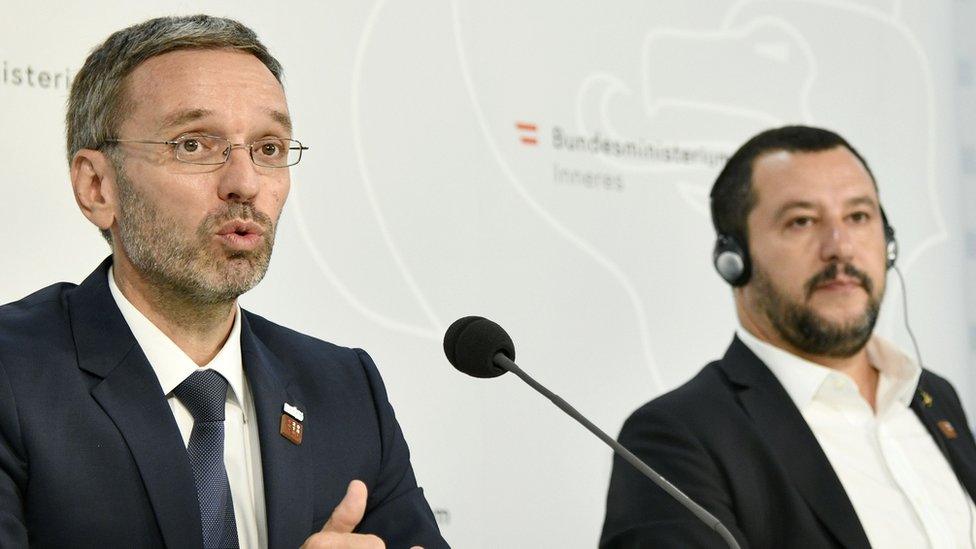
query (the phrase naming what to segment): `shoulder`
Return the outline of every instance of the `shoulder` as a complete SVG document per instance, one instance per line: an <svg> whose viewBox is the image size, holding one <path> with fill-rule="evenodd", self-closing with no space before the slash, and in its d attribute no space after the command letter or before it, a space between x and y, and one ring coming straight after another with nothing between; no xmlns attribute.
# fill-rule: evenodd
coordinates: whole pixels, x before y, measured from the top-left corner
<svg viewBox="0 0 976 549"><path fill-rule="evenodd" d="M949 380L941 376L930 370L923 367L919 381L920 388L931 390L945 390L954 392L954 388Z"/></svg>
<svg viewBox="0 0 976 549"><path fill-rule="evenodd" d="M78 287L74 284L61 282L43 288L19 300L9 303L0 306L0 322L4 327L13 326L21 322L35 320L38 316L42 317L53 312L60 312L64 310L64 296L71 290Z"/></svg>
<svg viewBox="0 0 976 549"><path fill-rule="evenodd" d="M379 383L379 373L370 356L362 349L342 346L311 336L273 322L259 315L242 309L245 318L250 330L266 349L281 361L296 376L313 376L321 381L341 384L352 383L356 384L365 383L372 385Z"/></svg>
<svg viewBox="0 0 976 549"><path fill-rule="evenodd" d="M273 322L259 315L242 309L243 314L252 332L266 345L272 350L293 353L312 352L319 356L326 355L347 358L355 358L356 349L340 346L300 332Z"/></svg>
<svg viewBox="0 0 976 549"><path fill-rule="evenodd" d="M645 429L665 429L692 432L720 430L731 422L737 421L743 413L737 402L734 388L716 361L707 365L694 377L682 385L651 400L639 408L625 421L622 433L641 431Z"/></svg>
<svg viewBox="0 0 976 549"><path fill-rule="evenodd" d="M719 406L732 402L733 390L729 381L717 361L708 364L691 379L678 387L661 395L644 405L638 412L644 410L651 411L661 409L667 409L679 412L690 412L715 405Z"/></svg>
<svg viewBox="0 0 976 549"><path fill-rule="evenodd" d="M954 407L961 411L962 406L957 393L955 389L949 380L927 369L923 368L918 385L919 390L930 393L932 397L943 402L947 400L952 403Z"/></svg>
<svg viewBox="0 0 976 549"><path fill-rule="evenodd" d="M69 321L65 299L66 295L77 286L69 283L57 283L37 291L17 301L0 306L0 356L4 349L14 344L27 345L40 340L49 340L52 332L61 327L67 332Z"/></svg>
<svg viewBox="0 0 976 549"><path fill-rule="evenodd" d="M59 283L42 289L20 300L0 306L0 385L6 385L0 393L0 400L13 401L14 393L23 398L33 395L56 394L74 378L77 350L71 328L70 317L66 303L66 296L77 286L67 283ZM51 390L54 385L59 388Z"/></svg>

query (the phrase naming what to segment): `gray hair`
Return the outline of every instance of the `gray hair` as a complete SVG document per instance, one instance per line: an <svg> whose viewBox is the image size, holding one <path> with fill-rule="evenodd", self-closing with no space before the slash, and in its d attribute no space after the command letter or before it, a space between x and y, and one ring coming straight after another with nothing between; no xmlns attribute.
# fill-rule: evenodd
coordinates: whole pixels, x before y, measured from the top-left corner
<svg viewBox="0 0 976 549"><path fill-rule="evenodd" d="M259 59L281 84L283 68L259 40L253 30L234 20L203 15L179 17L159 17L115 32L93 50L74 78L67 104L66 127L67 157L69 164L80 149L98 149L109 139L118 137L115 133L132 107L133 99L125 96L126 78L138 65L151 58L171 51L189 49L221 49L226 48L249 52ZM110 158L118 169L121 165L118 155L109 153ZM112 243L107 230L101 233Z"/></svg>

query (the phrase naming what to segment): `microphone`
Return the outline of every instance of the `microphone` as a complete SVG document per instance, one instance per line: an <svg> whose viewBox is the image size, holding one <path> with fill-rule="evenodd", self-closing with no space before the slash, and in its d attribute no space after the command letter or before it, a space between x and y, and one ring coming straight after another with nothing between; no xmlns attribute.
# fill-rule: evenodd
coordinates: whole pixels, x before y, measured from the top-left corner
<svg viewBox="0 0 976 549"><path fill-rule="evenodd" d="M514 342L500 325L483 317L467 316L457 320L446 331L443 344L447 359L459 371L477 378L494 378L510 371L516 375L612 448L614 452L646 476L722 537L731 549L739 549L739 545L726 527L714 516L695 502L653 469L591 422L559 396L550 391L527 374L514 362L515 356Z"/></svg>
<svg viewBox="0 0 976 549"><path fill-rule="evenodd" d="M455 321L446 331L443 344L445 353L450 363L463 373L480 378L492 378L504 374L506 370L494 364L495 355L501 353L510 360L515 360L514 342L501 326L485 318L476 316L468 316Z"/></svg>

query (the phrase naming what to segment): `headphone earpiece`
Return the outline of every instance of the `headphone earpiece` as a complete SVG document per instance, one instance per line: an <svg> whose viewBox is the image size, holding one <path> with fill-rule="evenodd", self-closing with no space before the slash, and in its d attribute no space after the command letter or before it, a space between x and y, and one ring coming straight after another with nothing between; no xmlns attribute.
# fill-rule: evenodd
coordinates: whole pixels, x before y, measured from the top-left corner
<svg viewBox="0 0 976 549"><path fill-rule="evenodd" d="M898 245L893 228L886 224L884 229L885 231L886 255L886 268L890 269L895 265L898 255Z"/></svg>
<svg viewBox="0 0 976 549"><path fill-rule="evenodd" d="M721 234L717 237L713 253L713 264L716 270L723 279L732 286L741 286L748 282L751 272L751 268L747 252L735 237Z"/></svg>
<svg viewBox="0 0 976 549"><path fill-rule="evenodd" d="M885 242L886 265L886 269L890 269L895 265L898 255L898 244L895 235L895 230L889 223L883 208L880 208L881 218L882 218Z"/></svg>
<svg viewBox="0 0 976 549"><path fill-rule="evenodd" d="M726 282L735 287L745 285L749 280L751 273L751 266L747 250L735 237L723 234L719 234L716 240L713 252L713 264L717 272ZM895 235L895 230L888 222L887 218L882 207L881 212L885 242L886 269L890 269L895 265L898 255L898 245Z"/></svg>

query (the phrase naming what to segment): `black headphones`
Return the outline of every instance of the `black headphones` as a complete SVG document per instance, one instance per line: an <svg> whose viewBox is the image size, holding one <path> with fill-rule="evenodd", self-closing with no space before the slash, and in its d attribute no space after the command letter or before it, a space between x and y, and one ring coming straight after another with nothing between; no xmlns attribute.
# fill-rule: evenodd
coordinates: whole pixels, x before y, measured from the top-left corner
<svg viewBox="0 0 976 549"><path fill-rule="evenodd" d="M713 252L713 265L720 276L731 285L735 287L745 285L749 280L751 273L751 263L746 245L734 236L718 232ZM894 266L898 255L898 245L893 227L889 223L883 208L879 206L884 230L886 257L886 268L889 269ZM713 221L714 219L714 204L713 206Z"/></svg>

